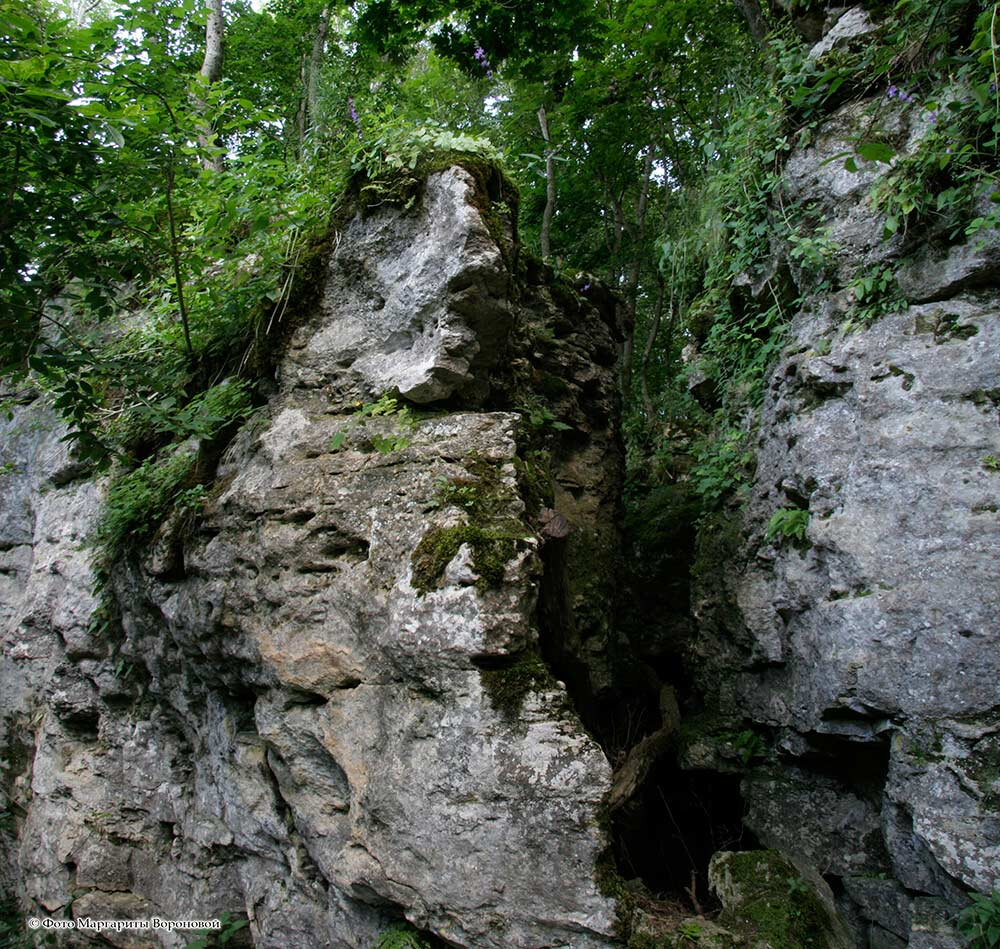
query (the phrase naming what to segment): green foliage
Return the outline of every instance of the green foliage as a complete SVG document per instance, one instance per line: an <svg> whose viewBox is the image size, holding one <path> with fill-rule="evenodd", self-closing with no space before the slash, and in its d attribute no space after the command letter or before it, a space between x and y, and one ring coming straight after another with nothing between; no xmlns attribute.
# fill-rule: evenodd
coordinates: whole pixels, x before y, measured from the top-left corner
<svg viewBox="0 0 1000 949"><path fill-rule="evenodd" d="M222 925L218 931L202 931L197 939L187 945L186 949L214 949L228 945L236 934L250 925L249 920L233 917L229 912L223 912L219 918Z"/></svg>
<svg viewBox="0 0 1000 949"><path fill-rule="evenodd" d="M748 447L749 440L746 432L734 427L723 429L726 417L725 412L716 413L715 423L709 434L699 439L692 448L696 462L691 474L695 489L700 496L707 511L716 508L741 484L746 481L752 469L754 456Z"/></svg>
<svg viewBox="0 0 1000 949"><path fill-rule="evenodd" d="M799 224L792 224L784 214L786 229L783 237L787 243L789 258L799 266L803 277L814 277L820 282L811 289L815 292L828 288L828 284L822 282L827 275L836 254L837 246L831 235L831 229L823 223L810 223L810 219L814 216L814 209L808 208L799 213L800 220Z"/></svg>
<svg viewBox="0 0 1000 949"><path fill-rule="evenodd" d="M198 481L196 470L203 446L209 445L229 426L246 418L252 409L246 383L231 380L205 390L179 410L173 404L143 405L132 417L148 424L149 430L169 437L171 441L157 453L132 469L123 461L112 478L94 537L103 564L106 568L130 546L148 539L173 509L186 513L199 510L207 496L207 488Z"/></svg>
<svg viewBox="0 0 1000 949"><path fill-rule="evenodd" d="M668 391L686 387L686 374L675 366L662 377L665 390L658 401L665 407L676 403L699 429L689 448L695 462L690 477L707 510L717 507L751 474L753 458L748 446L747 415L762 401L766 373L783 346L785 322L794 310L794 288L771 266L774 255L782 245L800 270L799 279L813 289L825 277L834 248L827 229L813 208L782 207L776 216L772 207L784 160L794 143L786 130L781 89L775 82L762 77L737 84L730 93L725 128L705 150L711 160L692 206L680 205L684 213L670 219L663 247L672 287L676 287L673 308L685 318L687 338L699 342L699 358L692 368L706 374L713 388L711 415L703 414ZM733 292L734 283L760 283L761 293Z"/></svg>
<svg viewBox="0 0 1000 949"><path fill-rule="evenodd" d="M854 280L849 287L849 298L851 302L851 317L852 321L868 324L887 314L904 310L909 306L898 285L894 270L890 267L878 267Z"/></svg>
<svg viewBox="0 0 1000 949"><path fill-rule="evenodd" d="M1000 945L1000 891L988 895L979 893L970 894L971 904L958 915L958 927L963 936L970 940L970 949L997 949Z"/></svg>
<svg viewBox="0 0 1000 949"><path fill-rule="evenodd" d="M175 412L195 411L192 399L222 374L241 370L287 308L303 248L324 227L331 194L347 177L288 163L275 154L266 131L274 120L224 82L206 88L196 77L204 28L202 3L185 0L169 5L141 0L103 20L100 7L84 28L47 14L43 5L15 0L0 22L0 44L6 48L0 78L10 132L0 149L0 303L14 317L0 343L0 372L17 377L30 370L50 392L53 405L69 423L77 453L103 463L125 449L113 425L130 430L152 421L155 433L189 426L190 419L169 420ZM221 138L230 149L224 172L206 173L201 163L222 154ZM213 127L219 136L213 145L202 133Z"/></svg>
<svg viewBox="0 0 1000 949"><path fill-rule="evenodd" d="M776 63L775 76L775 91L788 124L807 134L813 124L824 116L857 82L858 73L865 68L866 57L873 44L867 42L836 50L818 59L811 58L808 48L786 23L774 35L772 43Z"/></svg>
<svg viewBox="0 0 1000 949"><path fill-rule="evenodd" d="M987 454L982 460L983 467L988 470L994 472L1000 471L1000 458L993 454Z"/></svg>
<svg viewBox="0 0 1000 949"><path fill-rule="evenodd" d="M863 65L877 74L886 76L888 108L904 113L925 127L916 150L899 160L890 141L859 141L855 149L862 159L892 164L872 188L872 204L886 215L885 237L904 232L914 222L946 229L951 240L1000 225L1000 211L991 196L998 191L996 168L1000 130L1000 103L996 95L997 71L993 10L984 8L975 21L971 42L963 49L960 43L970 4L961 0L946 0L932 4L924 0L911 0L897 5L895 15L889 19L882 44L873 44ZM915 36L931 54L923 60L912 55ZM872 107L872 125L887 107L885 100ZM849 171L857 166L848 158Z"/></svg>
<svg viewBox="0 0 1000 949"><path fill-rule="evenodd" d="M394 925L384 932L373 945L371 949L434 949L433 943L423 934L409 923L401 922Z"/></svg>
<svg viewBox="0 0 1000 949"><path fill-rule="evenodd" d="M111 562L123 552L127 546L148 538L157 528L180 497L185 487L193 487L190 483L198 457L196 445L189 443L178 447L163 457L147 460L134 469L115 478L111 484L96 532L96 539L106 561Z"/></svg>
<svg viewBox="0 0 1000 949"><path fill-rule="evenodd" d="M378 123L381 128L373 137L361 139L351 162L351 170L364 172L370 187L379 179L401 170L414 171L423 157L433 152L457 152L478 155L499 161L499 153L487 139L453 131L433 120L427 120L423 125L416 127L401 126L393 120L392 112L387 112Z"/></svg>
<svg viewBox="0 0 1000 949"><path fill-rule="evenodd" d="M763 739L753 730L747 729L732 735L732 743L738 752L744 765L748 764L751 760L766 756L767 746Z"/></svg>
<svg viewBox="0 0 1000 949"><path fill-rule="evenodd" d="M709 416L687 411L685 421L700 428L686 448L696 461L690 475L709 508L719 505L745 474L738 439L762 398L766 374L782 348L785 322L814 292L835 289L833 263L837 250L818 209L791 204L780 186L784 162L792 147L810 145L820 122L844 101L872 96L873 88L885 94L874 101L846 164L851 172L866 164L876 175L871 198L874 208L886 215L886 239L904 232L914 220L956 240L996 225L1000 201L996 167L1000 97L990 87L996 82L991 11L960 0L908 0L880 12L879 30L817 59L791 30L779 29L769 41L770 72L737 77L724 92L725 119L703 147L708 160L702 173L684 184L687 194L698 194L697 206L679 217L667 219L662 267L675 291L670 306L685 322L686 338L697 343L696 370L707 374ZM908 306L889 265L859 275L848 288L851 322L867 323ZM654 404L675 434L679 424L671 409L687 381L673 351L659 358L666 371L646 374L661 388ZM903 158L898 153L910 134L906 123L920 132L915 153ZM630 455L630 470L646 473L654 441L635 462ZM683 463L684 443L673 434L674 450ZM643 438L642 425L629 428ZM676 331L666 344L676 348ZM782 257L792 272L783 272Z"/></svg>
<svg viewBox="0 0 1000 949"><path fill-rule="evenodd" d="M415 418L412 410L398 399L387 392L374 402L361 404L358 409L356 414L359 419L395 416L405 425L411 428L415 423Z"/></svg>
<svg viewBox="0 0 1000 949"><path fill-rule="evenodd" d="M525 423L530 431L537 434L549 429L556 432L571 430L571 426L558 419L552 408L539 397L534 397L527 400L518 409L522 414Z"/></svg>
<svg viewBox="0 0 1000 949"><path fill-rule="evenodd" d="M182 440L190 438L209 440L217 436L224 428L247 417L252 409L248 384L240 380L228 380L196 394L187 404L179 405L176 396L168 395L153 403L139 403L131 409L131 421L152 432Z"/></svg>
<svg viewBox="0 0 1000 949"><path fill-rule="evenodd" d="M0 949L32 949L36 944L32 934L26 929L25 920L25 915L13 900L3 899L0 903Z"/></svg>
<svg viewBox="0 0 1000 949"><path fill-rule="evenodd" d="M784 508L775 512L769 520L765 533L765 540L770 541L776 538L804 543L811 513L807 510L796 508Z"/></svg>
<svg viewBox="0 0 1000 949"><path fill-rule="evenodd" d="M681 924L677 930L682 942L698 943L703 932L703 927L696 922L692 921L688 921Z"/></svg>
<svg viewBox="0 0 1000 949"><path fill-rule="evenodd" d="M382 435L375 433L370 436L371 443L380 454L387 454L403 450L409 446L410 442L406 437L399 435Z"/></svg>
<svg viewBox="0 0 1000 949"><path fill-rule="evenodd" d="M420 417L415 410L390 393L384 393L376 402L366 403L358 403L355 411L350 419L350 426L363 426L367 420L378 418L392 418L404 431L417 429ZM372 447L381 454L388 454L408 448L411 440L404 434L375 432L366 436ZM331 452L340 451L344 446L348 435L345 431L334 433L327 446Z"/></svg>

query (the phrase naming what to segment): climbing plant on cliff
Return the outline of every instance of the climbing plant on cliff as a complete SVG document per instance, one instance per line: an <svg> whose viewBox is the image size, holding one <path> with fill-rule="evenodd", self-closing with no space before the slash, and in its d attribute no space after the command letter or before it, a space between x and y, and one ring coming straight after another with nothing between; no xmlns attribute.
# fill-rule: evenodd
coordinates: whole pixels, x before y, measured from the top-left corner
<svg viewBox="0 0 1000 949"><path fill-rule="evenodd" d="M1000 124L995 4L952 0L904 0L871 23L854 10L859 39L844 38L834 49L816 52L786 21L767 37L759 67L732 74L732 83L721 91L726 121L695 181L701 204L692 214L670 221L664 241L665 263L682 292L683 329L673 337L675 349L658 353L657 397L647 395L633 444L638 471L649 472L648 458L666 433L675 454L686 445L694 460L694 484L709 507L721 503L753 467L732 462L749 444L755 408L762 397L765 377L785 344L783 332L789 317L818 292L846 291L866 323L906 306L891 266L856 275L841 288L831 261L837 253L819 209L790 200L782 187L785 160L794 147L809 147L819 128L836 110L852 102L864 112L850 150L835 158L848 174L875 174L869 199L873 212L885 215L885 241L905 234L916 221L945 239L976 238L998 223L997 141ZM689 275L677 280L678 257ZM688 346L686 363L679 359L682 345Z"/></svg>

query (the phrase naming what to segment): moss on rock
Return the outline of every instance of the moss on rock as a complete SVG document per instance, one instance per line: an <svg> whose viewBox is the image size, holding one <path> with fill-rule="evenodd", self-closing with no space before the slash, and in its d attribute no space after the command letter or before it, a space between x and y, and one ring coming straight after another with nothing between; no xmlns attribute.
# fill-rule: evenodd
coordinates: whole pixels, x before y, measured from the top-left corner
<svg viewBox="0 0 1000 949"><path fill-rule="evenodd" d="M841 945L835 934L835 927L830 912L813 885L790 860L776 850L716 854L710 869L710 879L725 908L718 920L722 925L764 942L773 949L829 949Z"/></svg>
<svg viewBox="0 0 1000 949"><path fill-rule="evenodd" d="M629 889L617 868L612 852L609 848L601 854L596 862L594 879L600 893L614 902L616 912L615 935L624 942L631 936L632 921L636 906L635 896Z"/></svg>
<svg viewBox="0 0 1000 949"><path fill-rule="evenodd" d="M465 543L472 549L473 567L479 578L476 587L480 589L499 586L503 580L506 565L516 554L521 535L501 528L484 528L469 524L432 528L421 540L414 551L411 560L413 569L412 584L422 595L436 588L447 566Z"/></svg>
<svg viewBox="0 0 1000 949"><path fill-rule="evenodd" d="M512 658L501 667L481 669L481 682L492 706L504 716L510 719L516 718L528 694L535 691L550 690L556 687L555 679L539 653L532 648Z"/></svg>

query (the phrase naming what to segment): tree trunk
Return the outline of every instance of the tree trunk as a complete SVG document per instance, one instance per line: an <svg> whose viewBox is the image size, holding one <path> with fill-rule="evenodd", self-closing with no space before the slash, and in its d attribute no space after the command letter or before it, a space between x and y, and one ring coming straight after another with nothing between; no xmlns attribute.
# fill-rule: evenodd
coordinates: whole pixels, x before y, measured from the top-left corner
<svg viewBox="0 0 1000 949"><path fill-rule="evenodd" d="M545 108L543 104L538 111L538 117L542 136L546 144L545 156L546 160L546 203L544 211L540 239L541 253L543 260L549 261L551 255L550 240L551 224L554 213L556 200L556 191L553 153Z"/></svg>
<svg viewBox="0 0 1000 949"><path fill-rule="evenodd" d="M624 288L626 317L625 322L625 330L627 334L622 361L622 376L623 392L626 400L630 391L633 350L633 338L637 305L638 287L643 262L646 212L654 162L652 145L645 156L643 178L636 210L634 231L630 231L634 246L631 265L627 282Z"/></svg>
<svg viewBox="0 0 1000 949"><path fill-rule="evenodd" d="M315 35L309 63L306 91L306 97L307 111L306 118L307 128L315 125L318 107L319 76L323 58L330 21L330 6L325 6L321 12Z"/></svg>
<svg viewBox="0 0 1000 949"><path fill-rule="evenodd" d="M205 56L199 75L207 87L221 79L223 59L223 42L225 25L222 0L207 0L209 14L206 29ZM215 132L206 118L207 105L203 99L195 98L195 105L202 117L198 132L199 146L207 152L213 152L202 158L203 167L217 171L224 170L224 156L216 150L220 147Z"/></svg>
<svg viewBox="0 0 1000 949"><path fill-rule="evenodd" d="M308 124L308 69L306 56L303 55L300 62L300 74L301 88L298 109L296 115L296 121L297 157L301 160L304 154L305 140Z"/></svg>
<svg viewBox="0 0 1000 949"><path fill-rule="evenodd" d="M193 363L194 356L190 332L190 327L184 294L184 286L181 273L179 247L175 215L172 198L174 185L174 168L172 158L166 175L166 204L167 208L170 240L169 251L174 274L178 308L184 336L186 354L190 363Z"/></svg>
<svg viewBox="0 0 1000 949"><path fill-rule="evenodd" d="M624 213L622 204L624 195L620 192L617 196L612 192L610 183L599 174L599 178L604 186L605 212L603 219L605 230L605 241L608 247L608 266L607 279L610 286L618 288L621 274L621 255L624 233Z"/></svg>
<svg viewBox="0 0 1000 949"><path fill-rule="evenodd" d="M221 79L223 58L223 41L225 24L222 4L222 0L207 0L209 15L206 27L206 43L204 60L200 72L201 76L209 85Z"/></svg>
<svg viewBox="0 0 1000 949"><path fill-rule="evenodd" d="M643 406L647 421L651 420L654 414L654 409L649 389L648 372L651 355L658 335L662 317L665 293L665 281L662 273L657 273L657 294L652 323L647 336L640 367L640 383ZM671 300L671 310L674 304Z"/></svg>
<svg viewBox="0 0 1000 949"><path fill-rule="evenodd" d="M734 0L735 5L744 17L746 21L751 34L756 42L761 46L766 46L766 38L769 32L769 27L758 0Z"/></svg>

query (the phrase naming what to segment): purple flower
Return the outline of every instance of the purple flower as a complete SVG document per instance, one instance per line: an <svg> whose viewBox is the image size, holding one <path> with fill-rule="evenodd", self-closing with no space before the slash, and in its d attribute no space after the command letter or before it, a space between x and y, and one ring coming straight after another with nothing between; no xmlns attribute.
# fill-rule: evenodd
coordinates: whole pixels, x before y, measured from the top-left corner
<svg viewBox="0 0 1000 949"><path fill-rule="evenodd" d="M357 135L360 140L362 137L362 124L356 109L353 97L348 97L348 113L351 120L355 125L357 129Z"/></svg>
<svg viewBox="0 0 1000 949"><path fill-rule="evenodd" d="M485 52L481 46L476 46L474 50L474 56L486 73L487 77L492 78L493 76L493 71Z"/></svg>
<svg viewBox="0 0 1000 949"><path fill-rule="evenodd" d="M912 105L915 101L913 96L894 84L893 84L888 87L886 94L888 98L897 98L902 101Z"/></svg>
<svg viewBox="0 0 1000 949"><path fill-rule="evenodd" d="M586 292L590 289L591 285L588 281L587 283L585 283L581 290L581 292L585 293Z"/></svg>

